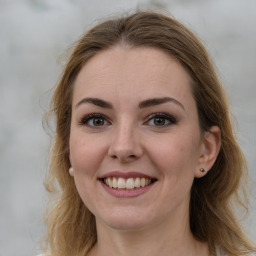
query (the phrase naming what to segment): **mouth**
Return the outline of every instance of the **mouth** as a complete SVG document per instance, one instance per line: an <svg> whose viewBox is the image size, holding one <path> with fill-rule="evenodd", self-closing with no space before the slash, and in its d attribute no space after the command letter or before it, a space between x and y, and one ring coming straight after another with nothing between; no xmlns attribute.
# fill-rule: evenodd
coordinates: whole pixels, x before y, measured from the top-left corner
<svg viewBox="0 0 256 256"><path fill-rule="evenodd" d="M155 182L156 182L156 179L152 178L140 177L130 177L126 178L120 177L104 177L106 178L101 178L100 181L102 182L110 188L118 190L132 190L142 188L149 186Z"/></svg>

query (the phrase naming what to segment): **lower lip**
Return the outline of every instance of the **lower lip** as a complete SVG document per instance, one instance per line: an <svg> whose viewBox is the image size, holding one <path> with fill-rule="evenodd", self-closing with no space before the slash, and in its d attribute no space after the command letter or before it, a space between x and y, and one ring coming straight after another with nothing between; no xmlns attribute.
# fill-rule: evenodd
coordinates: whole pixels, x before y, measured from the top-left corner
<svg viewBox="0 0 256 256"><path fill-rule="evenodd" d="M137 197L145 193L151 189L152 187L156 182L153 183L145 187L143 187L132 189L117 189L111 188L104 183L105 182L100 181L100 182L105 190L111 195L118 198L130 198Z"/></svg>

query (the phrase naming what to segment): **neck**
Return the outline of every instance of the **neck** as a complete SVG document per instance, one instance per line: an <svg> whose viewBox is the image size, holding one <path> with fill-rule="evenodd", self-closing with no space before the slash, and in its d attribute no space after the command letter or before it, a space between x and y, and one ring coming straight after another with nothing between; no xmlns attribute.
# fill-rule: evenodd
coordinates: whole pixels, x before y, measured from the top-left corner
<svg viewBox="0 0 256 256"><path fill-rule="evenodd" d="M177 223L158 223L153 227L137 230L116 230L109 227L102 223L97 222L97 228L98 240L96 245L89 253L90 256L100 256L104 255L119 256L137 255L144 256L153 256L158 255L167 256L182 256L186 255L209 256L208 244L197 241L193 236L190 230L189 221L184 221L177 225Z"/></svg>

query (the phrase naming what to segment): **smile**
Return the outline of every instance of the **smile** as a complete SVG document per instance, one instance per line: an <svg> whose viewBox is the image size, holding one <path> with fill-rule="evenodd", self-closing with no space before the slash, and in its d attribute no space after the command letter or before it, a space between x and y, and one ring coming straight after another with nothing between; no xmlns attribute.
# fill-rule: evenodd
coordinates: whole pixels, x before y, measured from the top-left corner
<svg viewBox="0 0 256 256"><path fill-rule="evenodd" d="M142 178L138 177L134 178L130 177L131 178L113 177L108 177L103 179L102 178L103 183L107 185L108 187L116 189L129 190L146 187L150 185L156 181L157 180L143 177Z"/></svg>

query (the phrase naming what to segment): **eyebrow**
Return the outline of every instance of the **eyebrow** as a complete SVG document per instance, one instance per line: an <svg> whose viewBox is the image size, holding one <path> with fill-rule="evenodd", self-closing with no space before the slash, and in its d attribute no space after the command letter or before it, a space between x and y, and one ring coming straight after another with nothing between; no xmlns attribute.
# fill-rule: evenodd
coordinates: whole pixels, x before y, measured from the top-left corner
<svg viewBox="0 0 256 256"><path fill-rule="evenodd" d="M149 107L163 104L168 102L172 102L179 106L184 110L185 110L184 106L177 100L173 98L167 97L163 97L159 98L153 98L145 100L139 103L138 107L141 108L145 108ZM76 104L75 108L77 108L81 105L85 103L89 103L103 108L113 109L113 105L110 103L101 99L97 98L84 98Z"/></svg>
<svg viewBox="0 0 256 256"><path fill-rule="evenodd" d="M177 100L173 98L167 97L164 97L160 98L154 98L145 100L139 103L139 108L145 108L158 105L163 104L167 102L172 102L179 106L180 107L184 110L185 110L185 107Z"/></svg>
<svg viewBox="0 0 256 256"><path fill-rule="evenodd" d="M85 98L83 99L77 103L75 108L79 107L82 104L86 103L90 103L103 108L107 108L109 109L113 108L112 104L101 99L97 98Z"/></svg>

